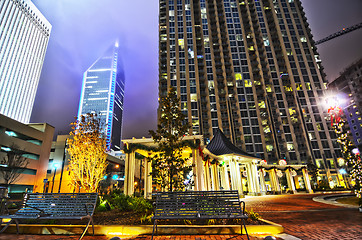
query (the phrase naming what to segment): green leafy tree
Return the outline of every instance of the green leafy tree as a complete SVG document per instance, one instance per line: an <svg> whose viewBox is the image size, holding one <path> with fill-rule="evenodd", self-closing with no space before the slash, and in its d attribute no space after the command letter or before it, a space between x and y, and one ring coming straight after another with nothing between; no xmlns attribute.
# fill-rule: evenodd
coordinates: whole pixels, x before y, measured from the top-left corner
<svg viewBox="0 0 362 240"><path fill-rule="evenodd" d="M153 138L155 143L158 143L159 148L158 154L149 159L152 161L152 170L151 174L154 180L163 190L167 189L169 191L179 191L184 189L186 176L191 170L191 166L186 164L188 159L182 156L182 153L185 146L182 141L183 137L188 133L190 127L180 109L180 101L177 97L175 89L171 87L167 96L161 99L160 106L160 114L157 129L156 131L150 130L149 133Z"/></svg>
<svg viewBox="0 0 362 240"><path fill-rule="evenodd" d="M319 173L318 169L316 165L310 161L309 161L307 165L307 167L308 171L311 176L311 178L313 185L312 183L313 188L317 188L316 187L318 183L318 178L317 178L319 174Z"/></svg>
<svg viewBox="0 0 362 240"><path fill-rule="evenodd" d="M83 115L76 121L71 124L72 128L72 132L70 132L71 137L67 142L67 150L70 156L69 164L68 166L72 180L73 187L80 188L86 192L96 192L98 188L99 183L104 177L107 165L106 160L107 155L106 152L106 141L102 133L101 121L97 114L91 113Z"/></svg>

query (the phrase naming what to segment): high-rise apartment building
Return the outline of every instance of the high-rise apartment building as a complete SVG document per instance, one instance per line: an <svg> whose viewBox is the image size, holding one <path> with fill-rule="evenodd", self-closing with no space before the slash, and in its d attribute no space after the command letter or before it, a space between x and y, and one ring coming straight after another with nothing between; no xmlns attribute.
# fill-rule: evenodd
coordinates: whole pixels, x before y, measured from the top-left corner
<svg viewBox="0 0 362 240"><path fill-rule="evenodd" d="M117 42L106 51L106 52L85 71L83 79L82 91L79 106L78 117L87 113L96 113L100 114L101 120L104 125L104 133L107 139L107 147L118 152L120 149L123 110L125 79L118 52L119 47Z"/></svg>
<svg viewBox="0 0 362 240"><path fill-rule="evenodd" d="M44 59L52 26L30 0L1 0L0 3L0 113L23 123L29 123Z"/></svg>
<svg viewBox="0 0 362 240"><path fill-rule="evenodd" d="M350 131L353 137L355 145L362 149L362 88L362 59L351 65L345 70L340 74L342 75L327 85L332 94L335 94L336 98L343 109L343 112L348 123L350 128Z"/></svg>
<svg viewBox="0 0 362 240"><path fill-rule="evenodd" d="M266 159L270 164L277 163L279 159L285 158L289 164L305 164L312 161L320 168L320 174L327 177L331 185L340 183L337 170L337 159L342 155L335 140L336 136L325 119L327 110L322 106L326 81L318 54L300 0L160 0L159 33L159 96L164 98L170 85L175 87L181 100L181 108L192 125L191 134L202 134L207 142L218 128L237 146L250 153Z"/></svg>

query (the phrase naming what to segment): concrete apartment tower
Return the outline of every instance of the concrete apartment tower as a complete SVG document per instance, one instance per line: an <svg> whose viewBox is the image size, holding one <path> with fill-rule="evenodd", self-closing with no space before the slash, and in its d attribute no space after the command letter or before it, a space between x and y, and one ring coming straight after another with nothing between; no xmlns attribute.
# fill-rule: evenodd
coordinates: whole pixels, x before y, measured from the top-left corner
<svg viewBox="0 0 362 240"><path fill-rule="evenodd" d="M13 119L21 122L27 124L30 119L40 76L52 26L30 0L1 0L0 3L0 100L0 113Z"/></svg>
<svg viewBox="0 0 362 240"><path fill-rule="evenodd" d="M123 110L124 94L125 81L123 69L120 61L118 52L119 48L118 43L115 43L96 61L84 73L82 89L78 113L78 118L82 115L88 113L99 113L101 117L101 120L105 127L104 129L104 133L107 139L107 147L115 151L120 151Z"/></svg>
<svg viewBox="0 0 362 240"><path fill-rule="evenodd" d="M342 177L338 173L337 159L342 156L329 122L325 120L327 110L322 104L325 91L326 78L300 0L160 0L159 29L159 97L165 97L169 87L174 85L181 100L181 108L192 125L191 134L203 134L206 144L219 127L233 144L246 151L266 159L269 164L277 163L280 159L285 159L290 164L306 164L310 161L318 166L320 173L332 186L340 185Z"/></svg>

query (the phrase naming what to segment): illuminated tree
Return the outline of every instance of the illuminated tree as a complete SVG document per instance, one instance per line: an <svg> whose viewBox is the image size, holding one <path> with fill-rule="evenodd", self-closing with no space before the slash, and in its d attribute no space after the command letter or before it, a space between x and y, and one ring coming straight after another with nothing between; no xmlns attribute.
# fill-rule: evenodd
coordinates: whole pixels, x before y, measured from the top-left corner
<svg viewBox="0 0 362 240"><path fill-rule="evenodd" d="M9 185L15 182L20 176L29 163L29 161L27 158L23 157L23 151L19 150L18 151L19 147L16 145L12 145L10 149L6 154L0 161L1 164L0 169L0 173L4 181L4 185L8 186Z"/></svg>
<svg viewBox="0 0 362 240"><path fill-rule="evenodd" d="M70 156L69 165L70 177L71 175L73 187L80 188L86 192L96 192L98 188L99 183L104 176L107 165L106 160L106 140L103 135L101 129L101 121L97 114L90 113L82 115L81 118L71 124L72 128L71 137L67 142L67 150Z"/></svg>
<svg viewBox="0 0 362 240"><path fill-rule="evenodd" d="M190 127L180 109L180 101L177 97L175 89L171 87L167 96L161 99L160 106L160 114L159 123L156 131L151 130L149 131L155 142L158 143L158 151L160 152L150 159L152 162L152 170L151 174L155 182L160 185L162 189L166 189L169 191L176 191L183 190L186 186L184 182L188 173L191 171L191 166L186 165L187 159L181 155L185 146L182 140L187 133Z"/></svg>
<svg viewBox="0 0 362 240"><path fill-rule="evenodd" d="M354 185L355 192L357 197L359 198L359 203L362 207L362 163L359 151L355 147L349 137L348 131L347 131L345 126L345 122L342 118L336 119L335 123L332 120L332 125L338 137L336 141L340 144L344 159L346 160L348 169L349 171L349 175Z"/></svg>

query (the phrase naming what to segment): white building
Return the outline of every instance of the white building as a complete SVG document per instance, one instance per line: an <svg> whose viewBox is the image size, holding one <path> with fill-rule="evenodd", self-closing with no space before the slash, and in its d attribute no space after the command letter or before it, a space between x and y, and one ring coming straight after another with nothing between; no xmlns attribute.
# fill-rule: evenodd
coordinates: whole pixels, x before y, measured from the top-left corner
<svg viewBox="0 0 362 240"><path fill-rule="evenodd" d="M1 0L0 3L0 113L23 123L29 123L30 118L40 76L52 26L30 0Z"/></svg>

